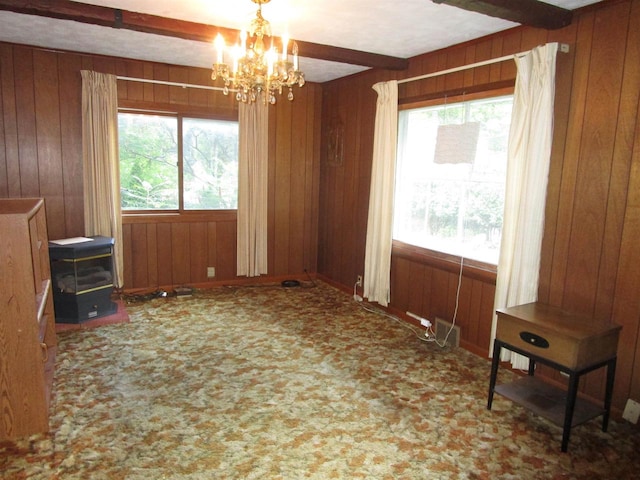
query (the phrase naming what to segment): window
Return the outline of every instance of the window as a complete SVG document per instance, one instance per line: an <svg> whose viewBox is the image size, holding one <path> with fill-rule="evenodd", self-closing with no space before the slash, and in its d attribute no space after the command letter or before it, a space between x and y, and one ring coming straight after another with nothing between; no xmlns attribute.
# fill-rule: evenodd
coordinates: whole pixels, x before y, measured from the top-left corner
<svg viewBox="0 0 640 480"><path fill-rule="evenodd" d="M238 184L238 122L185 117L178 115L167 115L139 113L119 113L119 145L122 210L180 211L193 210L236 209Z"/></svg>
<svg viewBox="0 0 640 480"><path fill-rule="evenodd" d="M412 245L497 265L500 245L506 174L508 132L511 118L512 95L404 110L399 115L398 152L394 215L394 239Z"/></svg>

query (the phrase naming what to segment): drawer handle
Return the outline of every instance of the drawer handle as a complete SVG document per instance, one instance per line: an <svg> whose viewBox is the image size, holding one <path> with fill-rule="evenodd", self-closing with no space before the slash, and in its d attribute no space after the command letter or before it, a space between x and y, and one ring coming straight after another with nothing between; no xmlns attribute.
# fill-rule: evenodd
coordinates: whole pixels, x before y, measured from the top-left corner
<svg viewBox="0 0 640 480"><path fill-rule="evenodd" d="M540 348L545 348L543 349L549 348L549 342L544 338L540 336L530 332L524 331L520 333L520 338L525 342L530 345Z"/></svg>

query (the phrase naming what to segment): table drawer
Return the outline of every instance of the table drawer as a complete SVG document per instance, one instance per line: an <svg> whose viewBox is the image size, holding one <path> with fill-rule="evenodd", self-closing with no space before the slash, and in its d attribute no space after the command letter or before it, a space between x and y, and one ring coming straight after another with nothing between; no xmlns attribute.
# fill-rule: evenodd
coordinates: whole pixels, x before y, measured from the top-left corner
<svg viewBox="0 0 640 480"><path fill-rule="evenodd" d="M544 358L553 362L571 369L576 370L613 358L616 354L618 338L618 330L613 330L597 337L574 336L561 332L546 328L534 323L504 315L499 314L498 319L496 337L500 340L524 351Z"/></svg>

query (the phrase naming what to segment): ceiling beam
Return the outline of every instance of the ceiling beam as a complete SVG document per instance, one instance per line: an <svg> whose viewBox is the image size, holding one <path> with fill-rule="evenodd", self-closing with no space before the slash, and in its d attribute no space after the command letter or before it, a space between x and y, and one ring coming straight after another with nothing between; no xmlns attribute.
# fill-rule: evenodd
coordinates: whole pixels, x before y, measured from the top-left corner
<svg viewBox="0 0 640 480"><path fill-rule="evenodd" d="M26 2L22 0L0 0L0 10L10 11L18 13L72 21L88 24L128 30L201 42L211 42L219 32L226 38L238 38L240 32L238 30L135 12L107 7L98 6L66 0L33 0ZM301 57L311 58L376 68L395 70L405 70L409 65L407 59L296 40L298 44Z"/></svg>
<svg viewBox="0 0 640 480"><path fill-rule="evenodd" d="M572 11L553 5L536 0L431 0L435 3L448 5L498 18L515 22L524 25L552 30L558 29L571 24L572 18Z"/></svg>

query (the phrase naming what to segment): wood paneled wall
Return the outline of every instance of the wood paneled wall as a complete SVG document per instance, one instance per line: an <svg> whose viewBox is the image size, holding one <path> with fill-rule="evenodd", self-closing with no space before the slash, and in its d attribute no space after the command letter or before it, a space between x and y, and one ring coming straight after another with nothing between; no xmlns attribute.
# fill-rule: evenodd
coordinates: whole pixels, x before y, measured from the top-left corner
<svg viewBox="0 0 640 480"><path fill-rule="evenodd" d="M344 127L344 155L340 163L322 149L318 273L350 288L363 269L376 96L371 87L377 81L406 78L524 51L553 40L570 45L570 54L558 53L554 140L548 189L539 294L539 300L593 317L595 323L612 320L623 326L613 405L620 411L629 397L640 400L640 248L640 118L637 111L640 94L640 0L608 1L578 12L572 25L555 32L522 27L412 59L409 71L399 73L374 71L324 84L323 135L327 139L337 124ZM455 262L439 262L394 246L392 261L391 309L400 312L411 311L430 318L437 316L451 320L454 311L459 267ZM496 280L471 268L464 268L456 321L461 328L461 343L469 349L485 356L488 351ZM401 85L399 91L400 101L513 83L517 70L511 61ZM602 375L596 371L581 383L585 393L599 398L602 391ZM543 372L557 382L564 380L547 369Z"/></svg>
<svg viewBox="0 0 640 480"><path fill-rule="evenodd" d="M84 235L82 169L81 70L86 69L128 77L206 85L211 85L209 70L114 58L52 51L4 43L0 43L0 139L4 148L0 148L0 197L44 197L46 201L50 238L63 238ZM295 90L296 99L290 103L284 96L270 110L268 233L268 278L304 277L306 271L313 275L316 271L318 216L321 103L321 85L307 83L304 88ZM153 289L163 286L216 282L241 281L236 276L236 212L212 212L207 214L153 218L149 216L123 219L124 229L125 289ZM229 118L237 118L237 103L233 95L224 97L223 92L120 80L118 84L119 103L130 107L182 111L188 110ZM207 266L216 267L216 278L206 279Z"/></svg>
<svg viewBox="0 0 640 480"><path fill-rule="evenodd" d="M393 78L405 78L526 50L551 40L569 44L572 52L559 55L554 142L548 192L539 294L540 300L593 316L596 323L610 318L623 326L613 406L621 410L628 396L640 401L640 249L640 119L638 115L640 80L640 0L613 0L582 10L569 27L553 32L529 28L519 28L412 59L407 72L372 71L319 86L310 84L297 91L293 104L282 100L271 110L269 168L269 276L292 276L315 271L334 283L350 289L363 268L376 96L372 84ZM81 111L81 69L90 69L132 77L209 84L207 70L60 52L0 43L0 187L0 197L45 196L51 239L83 235ZM127 287L143 288L205 282L206 266L216 266L216 281L235 280L235 215L220 213L170 221L126 220L124 241ZM392 262L392 309L451 319L454 311L459 264L432 260L395 246ZM465 266L457 315L463 346L483 355L487 353L495 285L491 274ZM512 83L516 73L511 61L403 85L400 89L401 100ZM120 81L119 90L122 101L195 106L229 114L236 107L231 98L201 91ZM583 383L585 392L596 397L602 389L602 378L596 372ZM341 148L330 142L334 131L343 132Z"/></svg>

